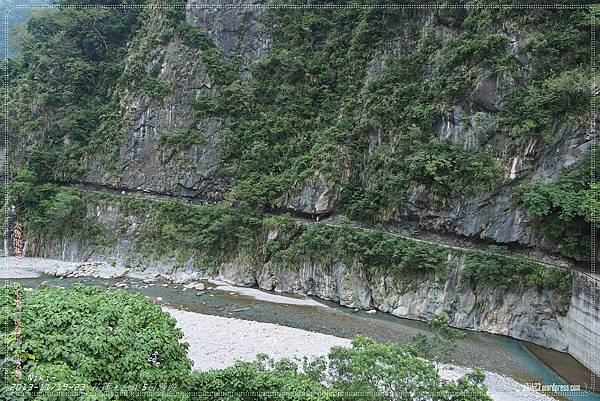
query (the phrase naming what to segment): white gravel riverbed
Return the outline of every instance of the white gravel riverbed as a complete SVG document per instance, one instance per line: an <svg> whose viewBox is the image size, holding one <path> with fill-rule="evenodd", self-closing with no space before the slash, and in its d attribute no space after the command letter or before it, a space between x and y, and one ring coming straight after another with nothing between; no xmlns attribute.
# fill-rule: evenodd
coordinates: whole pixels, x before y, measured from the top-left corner
<svg viewBox="0 0 600 401"><path fill-rule="evenodd" d="M61 277L90 277L111 278L124 276L129 269L114 267L102 262L72 262L53 259L32 257L2 257L0 264L0 279L8 279L31 278L39 277L41 273Z"/></svg>
<svg viewBox="0 0 600 401"><path fill-rule="evenodd" d="M326 356L332 346L350 346L351 340L333 336L274 324L208 315L164 307L162 308L176 319L178 325L184 333L184 341L189 343L189 355L196 370L208 370L232 366L236 360L253 361L259 353L264 353L275 359ZM554 399L538 393L508 377L484 371L490 396L496 401L553 401ZM440 369L440 374L444 379L455 380L467 373L470 369L444 364Z"/></svg>
<svg viewBox="0 0 600 401"><path fill-rule="evenodd" d="M190 344L189 355L194 365L194 369L201 370L207 370L232 366L236 360L253 361L259 353L264 353L275 359L280 359L284 358L325 356L333 346L350 346L350 340L337 337L274 324L202 314L165 307L162 309L173 316L184 333L184 341Z"/></svg>
<svg viewBox="0 0 600 401"><path fill-rule="evenodd" d="M211 279L207 281L212 284L216 285L215 290L223 291L248 296L254 299L267 302L291 305L303 305L319 307L327 307L327 306L305 296L297 295L297 298L293 298L289 296L282 296L265 292L255 288L241 287L234 286L224 281Z"/></svg>

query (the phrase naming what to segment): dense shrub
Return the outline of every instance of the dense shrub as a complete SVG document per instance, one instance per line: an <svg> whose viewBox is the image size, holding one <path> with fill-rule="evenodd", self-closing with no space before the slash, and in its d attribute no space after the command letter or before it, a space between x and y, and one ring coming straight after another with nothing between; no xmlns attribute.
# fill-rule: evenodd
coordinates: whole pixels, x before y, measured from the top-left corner
<svg viewBox="0 0 600 401"><path fill-rule="evenodd" d="M159 138L159 144L168 146L180 150L184 150L190 148L194 145L201 145L206 143L207 139L203 132L196 129L180 129L167 133L163 133Z"/></svg>
<svg viewBox="0 0 600 401"><path fill-rule="evenodd" d="M305 374L298 372L297 366L292 363L280 363L270 367L259 361L254 363L238 362L232 367L220 370L192 374L191 394L198 400L207 401L228 401L232 400L241 401L267 400L272 401L321 401L335 400L340 393L339 391L327 388L317 381Z"/></svg>
<svg viewBox="0 0 600 401"><path fill-rule="evenodd" d="M499 120L500 127L507 131L509 135L515 138L540 138L549 145L558 139L551 136L552 124L561 119L562 124L573 123L577 125L577 121L568 121L586 114L589 109L590 100L589 81L589 73L583 68L566 71L560 75L547 79L537 85L516 88L502 112L502 116Z"/></svg>
<svg viewBox="0 0 600 401"><path fill-rule="evenodd" d="M86 206L81 197L71 190L54 184L38 184L36 177L33 173L27 170L22 170L9 188L10 203L15 206L18 219L23 225L28 238L39 239L50 237L62 238L76 233L84 237L97 236L99 227L96 221L86 217Z"/></svg>
<svg viewBox="0 0 600 401"><path fill-rule="evenodd" d="M276 362L267 358L260 358L254 363L239 363L228 369L192 374L192 394L202 400L270 401L331 400L340 400L351 401L380 399L397 400L434 399L440 401L460 400L469 401L490 401L486 387L483 383L484 375L477 371L467 375L454 382L447 381L440 378L433 364L417 356L417 348L412 344L402 346L390 343L380 343L367 338L354 338L351 348L333 348L328 357L328 361L320 360L302 364L302 374L297 363L287 360ZM328 386L322 385L323 380Z"/></svg>
<svg viewBox="0 0 600 401"><path fill-rule="evenodd" d="M333 387L342 390L342 394L347 394L342 400L369 400L380 397L393 400L423 400L427 399L446 400L490 400L483 382L484 375L477 371L461 378L455 382L451 382L441 379L432 363L415 356L412 346L401 346L389 343L379 343L369 339L361 338L354 338L352 348L333 348L329 355L329 366Z"/></svg>
<svg viewBox="0 0 600 401"><path fill-rule="evenodd" d="M409 281L412 276L419 275L432 276L438 273L445 273L447 265L448 251L441 247L411 241L386 233L381 229L372 231L348 226L313 225L302 230L297 237L288 242L288 247L280 250L271 257L281 260L293 265L305 260L314 260L323 262L340 260L349 265L359 260L369 274L385 274L390 275L401 281Z"/></svg>
<svg viewBox="0 0 600 401"><path fill-rule="evenodd" d="M193 47L197 47L203 50L205 50L212 47L212 42L206 33L202 30L186 22L180 22L175 29L175 34L188 46Z"/></svg>
<svg viewBox="0 0 600 401"><path fill-rule="evenodd" d="M597 223L600 215L600 206L598 202L598 184L592 183L591 176L592 170L591 166L592 157L599 157L590 153L585 155L583 163L562 173L556 181L548 184L541 182L531 182L523 185L519 195L526 212L530 216L536 218L541 230L561 241L563 247L562 252L568 255L575 255L581 257L589 257L590 247L589 235L591 228L591 223Z"/></svg>
<svg viewBox="0 0 600 401"><path fill-rule="evenodd" d="M511 288L515 286L534 286L540 290L553 291L565 300L569 298L570 291L571 273L569 269L556 267L543 266L533 261L521 258L517 259L495 255L485 255L477 253L471 253L466 256L465 264L462 274L473 286L487 288Z"/></svg>
<svg viewBox="0 0 600 401"><path fill-rule="evenodd" d="M262 223L261 216L255 213L223 207L198 207L177 203L160 202L152 204L152 212L142 228L137 245L143 249L146 253L161 257L170 256L176 253L191 255L195 253L195 257L210 256L214 265L223 257L230 257L241 248L251 252L257 252L260 229Z"/></svg>
<svg viewBox="0 0 600 401"><path fill-rule="evenodd" d="M20 291L21 308L17 309L15 305L15 287L1 287L0 292L2 343L0 359L4 359L18 353L22 361L23 378L35 385L33 392L38 399L54 399L53 394L43 395L43 376L51 373L51 380L81 385L77 388L68 387L66 392L85 391L95 385L107 399L157 399L161 397L141 397L137 390L146 386L158 388L173 385L179 386L184 382L192 364L186 354L187 346L179 342L182 336L181 331L175 327L175 321L139 294L132 295L122 291L108 292L102 288L77 285L68 290L51 287L43 287L30 292ZM18 318L21 333L19 342L15 342L12 331ZM92 391L86 399L95 399Z"/></svg>
<svg viewBox="0 0 600 401"><path fill-rule="evenodd" d="M17 136L30 146L32 142L39 148L41 154L54 159L51 168L34 172L40 176L42 172L49 179L68 180L81 178L81 173L87 171L86 158L101 149L110 154L116 150L110 148L122 134L120 128L122 120L118 103L112 95L112 91L125 66L126 44L139 25L137 18L140 9L98 8L79 8L69 7L59 10L35 10L30 16L23 32L19 37L19 56L12 64L14 75L9 84L18 92L18 96L12 96L9 101L13 115L11 122ZM82 2L66 0L60 4L76 5ZM100 5L114 3L98 1Z"/></svg>

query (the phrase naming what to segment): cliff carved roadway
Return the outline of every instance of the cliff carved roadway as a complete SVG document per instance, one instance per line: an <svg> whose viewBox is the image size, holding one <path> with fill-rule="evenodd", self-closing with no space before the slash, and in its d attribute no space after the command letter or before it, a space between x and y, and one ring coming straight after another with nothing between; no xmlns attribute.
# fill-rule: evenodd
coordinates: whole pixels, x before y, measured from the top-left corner
<svg viewBox="0 0 600 401"><path fill-rule="evenodd" d="M452 238L445 239L438 236L434 238L419 238L398 233L386 229L386 233L411 241L438 246L449 249L466 252L473 252L481 254L498 256L514 260L521 258L527 259L548 267L568 268L585 276L597 285L600 284L600 273L590 271L590 265L583 265L561 256L556 255L548 256L543 259L536 257L531 257L525 253L530 250L523 246L511 246L511 254L491 251L483 248L487 245L480 243L475 239L461 237L462 243L466 240L472 242L467 246L459 246L454 243ZM62 182L57 184L71 187L79 191L129 198L134 198L157 201L176 202L200 207L210 205L215 205L219 202L210 201L191 196L184 196L152 191L144 189L138 189L115 187L84 182ZM296 215L290 210L280 210L267 213L273 215L288 213L295 220L300 223L306 225L318 224L337 227L342 226L334 216L312 219L305 216ZM367 231L375 231L371 228L361 226L353 222L351 227Z"/></svg>

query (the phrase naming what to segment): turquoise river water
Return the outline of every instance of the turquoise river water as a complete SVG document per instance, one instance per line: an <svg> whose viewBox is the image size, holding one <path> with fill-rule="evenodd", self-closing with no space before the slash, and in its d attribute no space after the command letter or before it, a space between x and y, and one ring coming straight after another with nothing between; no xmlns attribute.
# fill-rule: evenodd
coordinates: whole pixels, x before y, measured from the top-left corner
<svg viewBox="0 0 600 401"><path fill-rule="evenodd" d="M161 280L151 284L133 279L59 278L44 276L38 278L17 280L25 287L33 288L41 284L68 287L76 283L99 285L114 289L117 283L127 283L126 291L141 293L156 303L194 312L278 324L348 338L358 335L368 336L382 341L405 342L415 335L428 330L426 325L422 322L399 318L383 313L370 314L361 311L357 312L334 303L315 299L329 308L306 305L293 305L261 301L249 296L215 289L213 285L205 282L207 289L200 293L193 289L184 290L184 286ZM591 380L590 371L567 354L546 349L506 337L487 333L464 331L465 335L458 343L453 363L468 367L476 367L511 377L522 383L563 384L577 384L581 386L581 391L551 395L560 400L585 401L600 401L600 394L585 391Z"/></svg>

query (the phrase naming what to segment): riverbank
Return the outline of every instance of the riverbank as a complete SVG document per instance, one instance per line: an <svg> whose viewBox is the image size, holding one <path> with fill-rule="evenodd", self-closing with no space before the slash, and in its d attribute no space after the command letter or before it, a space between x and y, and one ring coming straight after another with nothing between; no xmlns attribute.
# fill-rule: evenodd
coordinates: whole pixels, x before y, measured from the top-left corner
<svg viewBox="0 0 600 401"><path fill-rule="evenodd" d="M43 274L60 277L83 277L114 278L123 277L131 271L125 268L111 266L103 262L71 262L54 259L31 257L12 257L3 257L0 266L0 279L36 278Z"/></svg>
<svg viewBox="0 0 600 401"><path fill-rule="evenodd" d="M162 308L177 320L177 324L182 330L184 334L183 340L190 345L188 354L193 363L194 370L202 370L219 369L232 366L236 360L251 361L255 360L258 354L266 354L276 360L287 358L294 358L326 356L331 348L335 346L350 347L350 340L333 336L274 324L257 322L246 320L201 314L167 307Z"/></svg>
<svg viewBox="0 0 600 401"><path fill-rule="evenodd" d="M326 356L333 346L350 347L351 340L328 335L272 324L202 314L163 307L165 311L175 318L184 335L183 340L190 344L188 354L194 365L194 369L201 370L219 369L234 365L235 360L252 361L262 352L277 360L284 358L296 358ZM540 394L510 378L486 371L485 383L491 396L494 401L553 401L550 397ZM447 380L455 380L472 370L452 365L441 365L440 376Z"/></svg>
<svg viewBox="0 0 600 401"><path fill-rule="evenodd" d="M383 313L367 313L343 307L337 303L308 298L299 294L293 295L262 291L255 288L235 287L216 280L200 280L190 272L179 274L176 281L167 273L159 273L158 269L142 271L115 268L102 262L82 263L72 263L39 258L24 258L18 261L13 258L4 258L0 270L0 279L3 272L10 271L9 267L22 273L32 271L41 277L17 280L27 287L34 287L45 284L66 287L79 283L103 286L110 289L120 289L143 294L154 302L172 308L207 315L238 318L245 321L275 324L280 327L294 328L310 332L315 332L349 340L357 335L368 336L380 341L403 343L419 333L427 332L427 326L421 322L399 318ZM517 383L563 383L565 382L528 353L518 341L509 338L481 332L465 331L465 338L458 342L454 363L469 368L479 368L502 377L509 377ZM579 372L572 383L584 383L589 374L579 365ZM573 359L567 355L548 350L554 356L558 365ZM586 398L577 393L577 397L566 397L573 400L595 400L594 396Z"/></svg>

